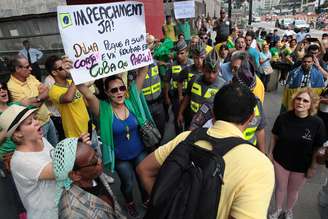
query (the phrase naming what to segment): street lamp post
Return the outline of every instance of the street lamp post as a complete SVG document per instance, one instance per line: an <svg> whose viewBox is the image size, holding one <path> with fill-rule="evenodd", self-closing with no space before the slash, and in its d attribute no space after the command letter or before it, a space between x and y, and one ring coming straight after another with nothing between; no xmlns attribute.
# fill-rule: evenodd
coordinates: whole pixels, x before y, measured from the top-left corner
<svg viewBox="0 0 328 219"><path fill-rule="evenodd" d="M248 25L251 25L252 19L252 14L253 0L249 0L249 12Z"/></svg>

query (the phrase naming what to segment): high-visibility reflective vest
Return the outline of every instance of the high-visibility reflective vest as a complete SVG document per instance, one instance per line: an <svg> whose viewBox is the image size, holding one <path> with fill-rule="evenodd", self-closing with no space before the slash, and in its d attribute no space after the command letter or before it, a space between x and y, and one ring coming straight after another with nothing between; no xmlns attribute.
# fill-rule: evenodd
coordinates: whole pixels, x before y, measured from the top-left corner
<svg viewBox="0 0 328 219"><path fill-rule="evenodd" d="M155 100L160 97L161 93L161 80L159 75L158 66L154 64L150 65L148 72L145 78L142 91L147 101L151 101Z"/></svg>
<svg viewBox="0 0 328 219"><path fill-rule="evenodd" d="M247 128L244 130L243 135L244 135L244 139L255 145L256 145L257 141L256 132L261 120L261 113L260 113L258 105L256 105L254 109L255 115L251 122L249 123Z"/></svg>
<svg viewBox="0 0 328 219"><path fill-rule="evenodd" d="M203 82L203 77L201 76L193 82L191 89L191 96L190 107L193 113L197 113L201 106L205 103L213 103L215 95L224 84L225 83L223 79L218 78L215 82L209 85Z"/></svg>
<svg viewBox="0 0 328 219"><path fill-rule="evenodd" d="M175 65L174 63L171 68L172 72L172 76L171 87L172 90L177 90L178 88L178 79L179 81L181 71L186 67L191 65L192 64L192 60L188 60L186 65L180 66L182 65L178 65L175 61ZM188 72L188 77L187 79L183 81L183 90L184 92L187 88L189 80L190 81L194 74L190 72Z"/></svg>

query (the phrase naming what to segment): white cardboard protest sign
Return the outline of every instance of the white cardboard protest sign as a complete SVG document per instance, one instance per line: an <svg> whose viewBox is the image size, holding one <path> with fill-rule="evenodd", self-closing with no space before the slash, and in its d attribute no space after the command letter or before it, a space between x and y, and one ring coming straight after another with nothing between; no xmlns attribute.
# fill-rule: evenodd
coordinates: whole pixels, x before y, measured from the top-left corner
<svg viewBox="0 0 328 219"><path fill-rule="evenodd" d="M145 66L151 64L153 61L151 53L147 47L144 8L142 3L134 1L128 1L126 2L121 2L105 4L77 5L71 6L58 6L57 11L57 16L60 33L66 55L73 61L74 68L70 71L75 84L79 84Z"/></svg>
<svg viewBox="0 0 328 219"><path fill-rule="evenodd" d="M174 2L174 9L175 17L176 19L187 18L191 18L195 17L195 2L193 1L183 1L179 2Z"/></svg>

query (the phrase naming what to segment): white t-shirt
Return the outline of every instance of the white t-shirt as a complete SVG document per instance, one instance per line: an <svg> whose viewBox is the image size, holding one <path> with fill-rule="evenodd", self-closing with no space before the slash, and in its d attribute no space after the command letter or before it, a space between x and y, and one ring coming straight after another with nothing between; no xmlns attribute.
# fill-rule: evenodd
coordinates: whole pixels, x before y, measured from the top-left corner
<svg viewBox="0 0 328 219"><path fill-rule="evenodd" d="M292 36L296 34L293 30L286 30L284 33L284 35L288 36Z"/></svg>
<svg viewBox="0 0 328 219"><path fill-rule="evenodd" d="M27 212L28 219L41 219L45 218L50 219L58 218L58 211L57 207L55 203L56 185L55 180L39 180L39 177L42 171L49 162L52 162L50 155L50 150L53 148L47 140L43 137L43 142L44 146L43 150L39 152L25 152L15 151L12 157L11 162L11 172L13 177L19 194L23 204Z"/></svg>

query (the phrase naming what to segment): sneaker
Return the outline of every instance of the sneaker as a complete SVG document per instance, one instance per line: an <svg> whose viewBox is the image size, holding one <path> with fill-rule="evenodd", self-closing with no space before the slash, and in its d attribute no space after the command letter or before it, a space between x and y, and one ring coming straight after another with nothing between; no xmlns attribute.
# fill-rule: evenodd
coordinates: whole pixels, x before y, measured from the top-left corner
<svg viewBox="0 0 328 219"><path fill-rule="evenodd" d="M131 202L127 204L127 211L128 215L135 218L139 218L139 212L137 210L136 206L134 202Z"/></svg>
<svg viewBox="0 0 328 219"><path fill-rule="evenodd" d="M269 219L278 219L280 216L282 212L282 211L281 207L280 209L277 209L276 211L269 215Z"/></svg>
<svg viewBox="0 0 328 219"><path fill-rule="evenodd" d="M285 219L293 219L293 214L292 210L287 210L285 213Z"/></svg>

